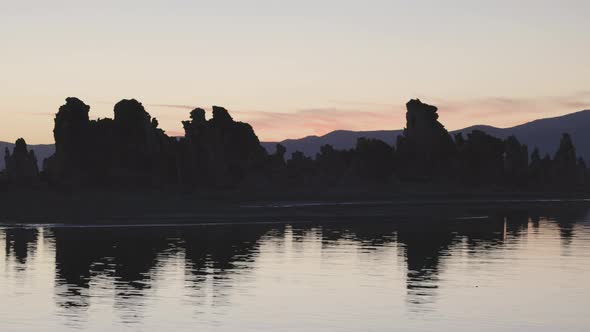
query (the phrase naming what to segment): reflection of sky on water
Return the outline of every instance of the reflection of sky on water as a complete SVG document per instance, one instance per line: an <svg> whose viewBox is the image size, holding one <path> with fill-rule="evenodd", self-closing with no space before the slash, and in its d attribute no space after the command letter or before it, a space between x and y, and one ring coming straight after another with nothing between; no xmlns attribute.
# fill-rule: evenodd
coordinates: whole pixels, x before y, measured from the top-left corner
<svg viewBox="0 0 590 332"><path fill-rule="evenodd" d="M408 329L467 330L477 327L484 330L552 329L575 331L589 322L582 309L590 293L584 282L590 271L590 235L586 208L565 208L538 212L534 211L502 213L487 220L455 220L451 222L419 222L394 224L366 223L311 225L249 225L155 228L5 228L0 231L2 262L0 266L0 325L3 329L42 330L84 329L98 331L113 328L148 330L191 330L195 328L224 331L239 330L284 330L295 327L306 330L375 330Z"/></svg>

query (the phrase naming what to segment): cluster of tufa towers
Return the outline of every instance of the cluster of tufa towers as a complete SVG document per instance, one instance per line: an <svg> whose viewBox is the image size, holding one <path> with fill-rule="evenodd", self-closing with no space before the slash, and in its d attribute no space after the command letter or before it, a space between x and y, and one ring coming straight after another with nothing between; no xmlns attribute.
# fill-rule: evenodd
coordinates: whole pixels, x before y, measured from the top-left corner
<svg viewBox="0 0 590 332"><path fill-rule="evenodd" d="M0 184L41 184L48 187L99 188L143 188L196 190L205 189L307 189L370 187L385 187L401 183L424 183L432 185L480 185L543 190L587 190L588 172L584 161L576 156L575 148L568 134L564 134L556 155L541 157L536 149L529 155L528 146L521 144L514 135L503 140L476 129L465 137L461 134L452 136L438 120L437 108L415 99L407 103L406 128L393 147L377 139L360 138L353 149L337 150L329 145L324 145L314 159L296 151L287 159L284 147L279 144L274 154L266 153L250 124L235 121L225 108L213 106L211 119L207 119L205 110L197 108L190 112L190 120L183 121L184 137L169 137L159 126L157 119L150 116L141 103L133 99L120 101L114 107L114 118L89 120L90 107L77 98L68 98L56 114L54 127L55 153L43 161L42 171L38 170L36 157L33 151L29 151L23 138L17 141L12 153L7 149L5 155L6 168L0 178Z"/></svg>

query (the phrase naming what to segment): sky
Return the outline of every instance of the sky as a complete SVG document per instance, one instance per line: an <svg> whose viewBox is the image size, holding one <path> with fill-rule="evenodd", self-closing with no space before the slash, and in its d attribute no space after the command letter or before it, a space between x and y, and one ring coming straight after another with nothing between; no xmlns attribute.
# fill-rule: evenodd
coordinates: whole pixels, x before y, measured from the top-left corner
<svg viewBox="0 0 590 332"><path fill-rule="evenodd" d="M435 0L320 0L276 1L126 0L110 1L30 0L16 1L0 0L0 141L13 141L22 136L30 143L52 143L53 116L69 96L78 97L91 106L90 118L113 117L113 105L121 99L137 98L170 136L182 134L181 121L187 119L192 107L225 106L236 120L250 122L261 140L269 141L324 134L336 129L367 130L404 128L405 122L405 103L414 97L439 107L440 121L450 130L477 124L507 127L539 118L561 115L590 108L590 1L498 0L491 1Z"/></svg>

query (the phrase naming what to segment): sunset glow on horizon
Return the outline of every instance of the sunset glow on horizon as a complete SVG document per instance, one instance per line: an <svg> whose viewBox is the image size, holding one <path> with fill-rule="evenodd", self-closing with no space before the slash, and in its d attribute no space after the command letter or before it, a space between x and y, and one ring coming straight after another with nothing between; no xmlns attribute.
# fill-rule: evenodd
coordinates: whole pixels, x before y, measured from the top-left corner
<svg viewBox="0 0 590 332"><path fill-rule="evenodd" d="M23 136L31 144L52 143L53 116L68 96L78 97L91 107L90 118L113 117L113 105L121 99L138 99L169 135L182 135L182 120L188 119L191 108L218 105L227 108L234 119L250 123L261 140L270 141L324 134L337 129L357 130L402 129L405 123L405 103L414 97L439 107L440 120L449 130L479 124L508 127L536 119L561 115L590 108L590 45L588 41L590 1L479 1L337 1L331 0L286 2L268 1L106 1L90 3L68 0L8 2L0 4L0 35L2 39L0 94L0 141L12 141Z"/></svg>

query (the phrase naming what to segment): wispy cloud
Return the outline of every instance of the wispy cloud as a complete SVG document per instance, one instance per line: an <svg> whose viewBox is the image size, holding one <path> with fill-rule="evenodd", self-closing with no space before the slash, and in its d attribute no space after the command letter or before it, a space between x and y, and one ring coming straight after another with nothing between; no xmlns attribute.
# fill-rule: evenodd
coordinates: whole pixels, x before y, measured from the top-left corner
<svg viewBox="0 0 590 332"><path fill-rule="evenodd" d="M183 109L188 110L192 110L196 108L196 106L177 104L149 104L148 107L166 108Z"/></svg>
<svg viewBox="0 0 590 332"><path fill-rule="evenodd" d="M398 106L392 103L384 103L365 101L340 100L332 100L328 102L338 105L353 106L359 107L358 106L389 107L395 107Z"/></svg>
<svg viewBox="0 0 590 332"><path fill-rule="evenodd" d="M23 111L18 113L32 116L51 117L55 116L55 113L49 112L41 112L27 111Z"/></svg>

